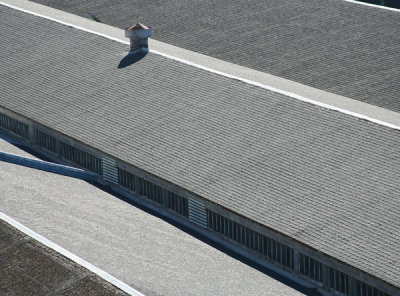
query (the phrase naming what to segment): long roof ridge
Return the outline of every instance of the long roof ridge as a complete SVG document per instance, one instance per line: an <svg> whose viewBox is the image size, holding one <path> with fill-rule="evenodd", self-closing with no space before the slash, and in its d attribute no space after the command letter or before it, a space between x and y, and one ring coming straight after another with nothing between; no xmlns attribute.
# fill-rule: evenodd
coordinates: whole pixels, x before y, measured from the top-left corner
<svg viewBox="0 0 400 296"><path fill-rule="evenodd" d="M349 98L343 97L338 95L334 95L335 97L344 98L350 101L347 106L357 105L354 111L332 104L312 99L299 94L245 78L218 70L166 53L150 48L150 52L173 60L182 63L219 75L232 79L241 81L247 84L253 85L286 96L327 109L336 111L374 123L388 127L393 129L400 130L400 115L399 113L361 102L357 102ZM103 24L87 20L79 16L77 16L35 3L24 0L0 0L0 4L7 7L36 16L80 30L90 33L124 44L129 44L129 41L119 38L94 30L99 25L101 25L116 29L122 32L122 30ZM46 10L53 11L58 11L60 15L69 15L68 19L74 17L80 20L82 25L58 19L44 14ZM394 123L371 116L371 114L380 114L383 113L383 117L390 116ZM357 107L368 109L366 114L359 113ZM28 10L39 6L42 13L30 10ZM90 28L84 27L84 21L90 22ZM323 94L332 94L328 92L319 90ZM346 0L345 1L354 3L358 1ZM294 82L294 84L304 86L301 84ZM307 88L312 89L314 88L303 85ZM273 77L276 79L282 79L278 77ZM195 53L198 55L203 56L202 54ZM230 65L231 63L222 61ZM212 60L218 60L211 57ZM249 69L244 67L238 66L242 68ZM263 74L269 75L267 72Z"/></svg>
<svg viewBox="0 0 400 296"><path fill-rule="evenodd" d="M252 215L254 209L261 208L258 197L260 191L264 195L268 190L268 184L258 181L263 179L278 184L277 180L284 180L277 187L270 190L269 198L274 201L276 193L287 192L281 196L286 198L285 203L279 204L283 211L270 211L278 215L287 211L284 207L292 203L293 194L310 197L312 208L316 208L319 204L313 204L314 196L306 193L313 192L319 194L327 181L334 175L338 176L325 191L326 202L328 211L332 205L331 201L338 202L339 208L346 210L349 203L340 204L346 196L351 199L350 205L354 202L353 196L364 196L364 194L357 194L357 190L352 191L356 194L349 193L351 188L361 188L378 177L377 182L396 189L395 184L390 182L391 178L399 167L393 166L393 154L389 151L395 152L400 135L396 131L361 121L354 117L346 116L336 112L331 112L327 109L322 110L312 105L307 105L289 98L282 100L283 96L272 92L266 92L260 87L251 87L247 84L231 80L232 87L224 87L224 91L220 92L221 86L230 82L223 76L215 76L197 68L189 67L181 63L177 63L172 59L167 59L157 55L152 55L137 65L139 71L129 71L147 87L134 87L135 90L140 90L137 96L123 96L127 93L131 93L132 87L127 83L121 83L131 78L115 68L115 63L119 58L123 49L122 43L108 42L108 39L103 39L105 46L101 49L98 61L100 65L112 66L105 70L115 74L108 77L100 76L103 82L111 78L109 91L100 100L88 93L93 89L87 87L87 83L82 83L75 99L87 93L94 102L101 104L108 101L109 96L118 93L123 97L130 106L140 105L144 108L136 109L139 120L135 123L145 122L147 113L139 111L144 110L160 110L159 113L150 112L152 122L157 122L157 126L152 126L153 131L158 133L147 133L155 136L149 137L133 137L149 130L147 129L132 129L138 132L128 136L133 140L121 148L111 143L117 143L120 134L113 132L114 129L125 131L122 127L131 125L131 121L126 119L134 118L130 112L124 112L126 118L114 115L118 113L111 113L109 118L122 118L114 125L108 125L109 120L98 121L98 112L80 112L82 106L71 104L71 110L76 116L85 115L80 117L81 121L73 121L70 126L67 121L57 128L72 138L84 143L89 140L94 149L105 151L116 158L130 162L145 172L176 185L207 200L213 201L230 210L285 234L296 235L298 229L280 228L281 220L265 218L263 208L259 212L260 216ZM70 42L87 39L87 34L58 25L40 18L36 18L29 14L22 14L1 8L4 18L3 23L18 27L25 19L34 20L36 36L32 40L38 41L39 49L43 48L41 28L52 31L47 37L54 42L60 48L65 48L64 42ZM58 112L65 112L64 108L53 108L53 112L40 114L30 111L36 109L23 104L23 109L18 109L13 98L16 94L22 98L26 96L26 92L21 91L18 85L10 84L9 90L18 90L5 99L5 107L20 110L28 118L50 128L59 122ZM88 61L92 53L92 45L97 44L98 39L94 38L86 47L77 47L73 57L67 55L65 64L67 71L62 73L68 74L75 70L75 56L81 57L83 61ZM168 113L172 116L164 116L164 109L169 108L167 100L153 100L152 95L164 89L167 84L172 91L169 97L174 106L184 106L180 112ZM288 175L288 171L293 172L290 179L293 184L316 184L312 182L303 182L317 178L317 185L315 190L296 192L296 185L292 186L295 190L287 191L284 179L281 178L282 174ZM15 61L10 61L6 66L10 69L14 69L15 65L22 66L14 81L18 81L18 77L24 78L29 73L25 71L29 59L18 59L18 56L14 56ZM247 147L242 144L247 141L237 141L237 139L246 139L247 135L257 141L252 145L254 153L249 157L245 154L241 159L241 163L229 161L236 159ZM103 137L93 137L97 142L91 140L94 131L102 131L99 135L103 135L104 127L110 127L108 134L117 134L113 141L104 141ZM345 168L360 168L360 161L371 159L362 170L373 178L360 178L359 170L354 175L351 169ZM179 87L170 87L171 82L179 81L183 74L194 73L194 75L187 75L189 81L200 90L193 92L191 85L185 82L175 85ZM8 38L13 41L4 43L5 53L14 48L14 41L18 42L13 30L8 30ZM191 149L179 149L179 146L165 144L163 135L174 135L167 140L169 144L180 142L185 142L182 147L186 148L195 147L199 153L193 153ZM331 171L324 170L327 164L335 170L338 158L346 167L340 168L345 174L336 174L337 170ZM188 128L187 123L193 120L192 111L204 110L205 118L202 113L196 117L198 125L194 125ZM65 98L65 102L71 102L71 95L67 86L65 93L60 87L58 96ZM169 80L162 81L158 88L153 88L153 82L160 73ZM215 172L212 178L198 178L197 171L206 172ZM230 198L236 195L225 195L225 186L235 186L232 190L240 199ZM59 36L51 28L57 28L65 34L64 41L58 45ZM239 112L234 112L229 108L216 108L212 106L223 106L229 102ZM289 141L280 141L280 133L288 140L294 139L299 145L288 145ZM374 201L381 203L377 199L380 194L366 194L371 191L364 191L366 198L372 197ZM39 58L42 50L29 52L33 60ZM204 164L207 170L201 170L193 169L193 163ZM231 169L246 162L246 172ZM245 186L236 186L240 182L235 182L235 176L243 177ZM149 71L150 76L144 78L139 74L148 69L155 69L159 71ZM186 152L185 154L174 158L166 157L178 151ZM317 245L317 250L321 249L332 254L327 245ZM259 147L268 151L273 151L276 157L272 157L270 153L258 153ZM326 148L331 147L329 161L325 163L318 161L329 157ZM227 153L220 153L220 149L214 149L216 144L227 149ZM119 100L115 112L120 113L121 108L127 111L126 106L119 105ZM190 160L181 166L170 164L179 164L179 159L185 159ZM143 153L131 153L135 144ZM350 252L346 252L334 254L334 258L340 258ZM154 161L154 159L173 159L174 163L170 162ZM176 141L176 137L188 136L187 141ZM294 155L286 166L285 159L286 155ZM303 170L300 159L306 159L305 163L307 170ZM206 103L200 106L189 104L194 101L199 102ZM340 150L350 148L351 154L346 153L342 154ZM270 170L278 163L282 163L277 171ZM363 200L361 198L358 209L364 210ZM148 151L161 152L154 158ZM154 101L160 102L161 108L154 108ZM229 129L230 132L226 133L227 128L237 125L240 129ZM249 205L245 209L243 200L246 196L251 198L245 200ZM327 230L336 229L335 223L331 223ZM304 239L302 243L309 245L314 241ZM233 178L226 178L226 173L232 171ZM37 93L44 93L43 87L37 87ZM211 167L221 167L223 163L225 168L217 171ZM388 206L383 210L390 209L390 203L394 199L388 199ZM209 110L216 111L222 110L224 112L211 114ZM381 243L380 233L374 240ZM72 82L76 82L78 78L72 74ZM93 114L89 121L85 116L89 113ZM217 130L211 134L213 130L210 126L218 126ZM388 249L393 250L389 240L387 243ZM292 219L287 219L287 225L292 225ZM211 166L207 165L208 160L214 160ZM286 111L292 111L293 116L288 116ZM162 154L166 147L171 149L166 153ZM195 155L200 155L196 161L192 161ZM241 112L246 109L241 107L243 106L248 107L248 112ZM184 134L175 133L176 130L182 130ZM310 211L303 218L311 217ZM302 178L307 172L311 172L306 178ZM180 177L192 173L189 178ZM254 98L249 105L248 97ZM255 186L246 186L262 184L262 188ZM79 123L88 123L83 128ZM3 58L7 60L9 55L5 54ZM103 104L104 108L109 110L107 104ZM376 248L368 255L374 255ZM82 131L90 131L84 136ZM370 270L369 265L362 270ZM188 174L178 173L187 170ZM203 153L210 150L213 154ZM157 128L166 125L166 129ZM273 203L264 203L267 207ZM357 212L350 211L350 216ZM207 185L216 184L214 188ZM220 183L212 182L221 179ZM273 137L278 141L270 141ZM252 164L260 164L259 168ZM154 148L157 142L159 148ZM356 156L362 152L359 157L347 157ZM369 174L373 168L374 174ZM249 188L255 188L250 193ZM394 169L386 170L389 166ZM88 80L89 84L95 80ZM204 141L208 137L211 141ZM355 182L361 186L354 186ZM201 179L202 183L195 181ZM48 73L45 68L43 73ZM213 119L208 121L203 118ZM268 159L274 160L268 163ZM202 177L208 175L202 173ZM376 206L372 202L371 207ZM45 117L47 121L41 120ZM92 86L97 87L98 83ZM311 189L312 185L306 188ZM209 90L211 95L207 95ZM206 143L202 146L198 144ZM380 170L383 166L385 170ZM288 213L287 218L291 218ZM279 221L275 224L271 222ZM146 68L150 66L155 68ZM52 95L48 96L50 100ZM335 239L334 235L330 237ZM194 134L193 138L189 137ZM193 93L193 97L189 96ZM45 103L42 99L41 103Z"/></svg>

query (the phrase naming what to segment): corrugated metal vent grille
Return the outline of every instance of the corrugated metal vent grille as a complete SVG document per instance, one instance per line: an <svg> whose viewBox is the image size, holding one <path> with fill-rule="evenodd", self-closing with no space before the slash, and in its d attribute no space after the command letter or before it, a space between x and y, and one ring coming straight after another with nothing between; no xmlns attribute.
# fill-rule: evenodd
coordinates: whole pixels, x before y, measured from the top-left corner
<svg viewBox="0 0 400 296"><path fill-rule="evenodd" d="M390 295L375 288L365 283L358 280L356 280L356 296L371 296L369 295L376 296L390 296Z"/></svg>
<svg viewBox="0 0 400 296"><path fill-rule="evenodd" d="M260 254L277 263L294 270L294 249L265 236L250 229L223 216L209 210L208 211L208 227L221 234Z"/></svg>
<svg viewBox="0 0 400 296"><path fill-rule="evenodd" d="M63 142L61 142L61 156L86 168L100 175L102 174L102 160L88 153Z"/></svg>
<svg viewBox="0 0 400 296"><path fill-rule="evenodd" d="M189 221L198 225L204 228L208 227L207 226L207 214L204 202L196 199L191 198L190 197L188 201L189 217Z"/></svg>
<svg viewBox="0 0 400 296"><path fill-rule="evenodd" d="M318 282L322 282L322 276L323 278L322 271L323 273L322 268L323 264L319 261L310 257L300 253L299 262L300 260L300 273Z"/></svg>
<svg viewBox="0 0 400 296"><path fill-rule="evenodd" d="M160 204L162 204L162 188L150 182L139 177L138 176L139 184L139 194L143 195L152 200Z"/></svg>
<svg viewBox="0 0 400 296"><path fill-rule="evenodd" d="M134 191L138 191L137 190L135 183L135 175L132 174L126 171L119 168L118 169L118 183L122 186Z"/></svg>
<svg viewBox="0 0 400 296"><path fill-rule="evenodd" d="M27 139L29 139L29 126L19 121L4 114L0 114L0 126L14 133Z"/></svg>
<svg viewBox="0 0 400 296"><path fill-rule="evenodd" d="M349 279L348 275L334 268L330 267L329 269L330 283L330 287L335 290L342 294L347 295L349 294Z"/></svg>
<svg viewBox="0 0 400 296"><path fill-rule="evenodd" d="M102 160L102 165L103 177L105 180L115 184L118 184L118 171L116 166L116 162L114 159L106 157L103 157Z"/></svg>
<svg viewBox="0 0 400 296"><path fill-rule="evenodd" d="M38 130L35 130L35 140L38 145L43 148L52 152L57 153L57 143L56 138Z"/></svg>
<svg viewBox="0 0 400 296"><path fill-rule="evenodd" d="M188 200L185 198L181 196L168 191L168 208L182 215L187 217L189 213L188 212Z"/></svg>

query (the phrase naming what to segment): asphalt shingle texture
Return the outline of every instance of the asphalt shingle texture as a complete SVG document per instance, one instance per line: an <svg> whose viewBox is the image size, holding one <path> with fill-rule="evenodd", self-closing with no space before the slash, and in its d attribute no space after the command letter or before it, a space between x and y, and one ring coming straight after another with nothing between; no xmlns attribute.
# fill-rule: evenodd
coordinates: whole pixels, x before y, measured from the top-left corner
<svg viewBox="0 0 400 296"><path fill-rule="evenodd" d="M0 101L1 105L125 161L289 236L335 258L400 287L400 208L398 204L400 164L400 132L337 112L328 110L231 79L213 74L152 54L128 67L118 69L118 64L126 53L127 46L56 23L6 8L0 7L0 24L3 40L0 44Z"/></svg>
<svg viewBox="0 0 400 296"><path fill-rule="evenodd" d="M74 0L33 0L33 1L83 16L88 18L88 11L93 11L102 22L118 27L124 28L138 21L153 27L155 39L237 64L262 71L311 86L395 111L400 112L400 35L398 31L400 24L400 12L386 10L349 3L341 0L303 0L299 1L285 0L278 1L268 0L247 1L235 0L228 1L200 0L183 1L179 0L165 1L90 0L86 1Z"/></svg>

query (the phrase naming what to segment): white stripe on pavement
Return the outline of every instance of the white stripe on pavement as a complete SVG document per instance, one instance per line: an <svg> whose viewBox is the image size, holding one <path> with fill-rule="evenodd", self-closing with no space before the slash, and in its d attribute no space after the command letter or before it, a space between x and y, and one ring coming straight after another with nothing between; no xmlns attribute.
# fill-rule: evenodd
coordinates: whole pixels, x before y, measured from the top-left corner
<svg viewBox="0 0 400 296"><path fill-rule="evenodd" d="M111 275L88 262L65 249L42 236L38 234L32 230L21 224L12 218L1 212L0 213L0 219L6 222L12 226L25 234L57 252L94 273L113 285L130 295L135 296L143 296L145 295L129 286L123 282L117 279Z"/></svg>

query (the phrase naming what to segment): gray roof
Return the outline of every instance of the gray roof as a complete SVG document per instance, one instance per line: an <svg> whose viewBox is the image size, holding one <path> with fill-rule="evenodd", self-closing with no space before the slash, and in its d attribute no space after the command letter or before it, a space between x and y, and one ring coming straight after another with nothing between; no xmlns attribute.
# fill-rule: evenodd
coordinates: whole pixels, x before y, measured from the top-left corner
<svg viewBox="0 0 400 296"><path fill-rule="evenodd" d="M215 1L211 0L191 1L174 0L170 1L129 1L125 0L113 1L112 5L106 0L71 1L55 0L32 0L34 1L83 16L88 17L88 11L93 11L102 22L122 28L139 21L154 28L154 38L161 41L265 72L317 88L338 94L395 111L400 111L399 95L400 91L400 35L398 31L400 24L400 12L386 10L354 4L340 0L311 0L295 1L289 0L275 1L271 0L245 1Z"/></svg>
<svg viewBox="0 0 400 296"><path fill-rule="evenodd" d="M207 72L151 53L139 62L119 70L118 65L125 53L126 45L0 6L2 38L0 45L0 105L5 107L90 145L221 205L386 281L400 288L400 208L398 204L400 164L400 131L392 129L287 97L238 81Z"/></svg>

